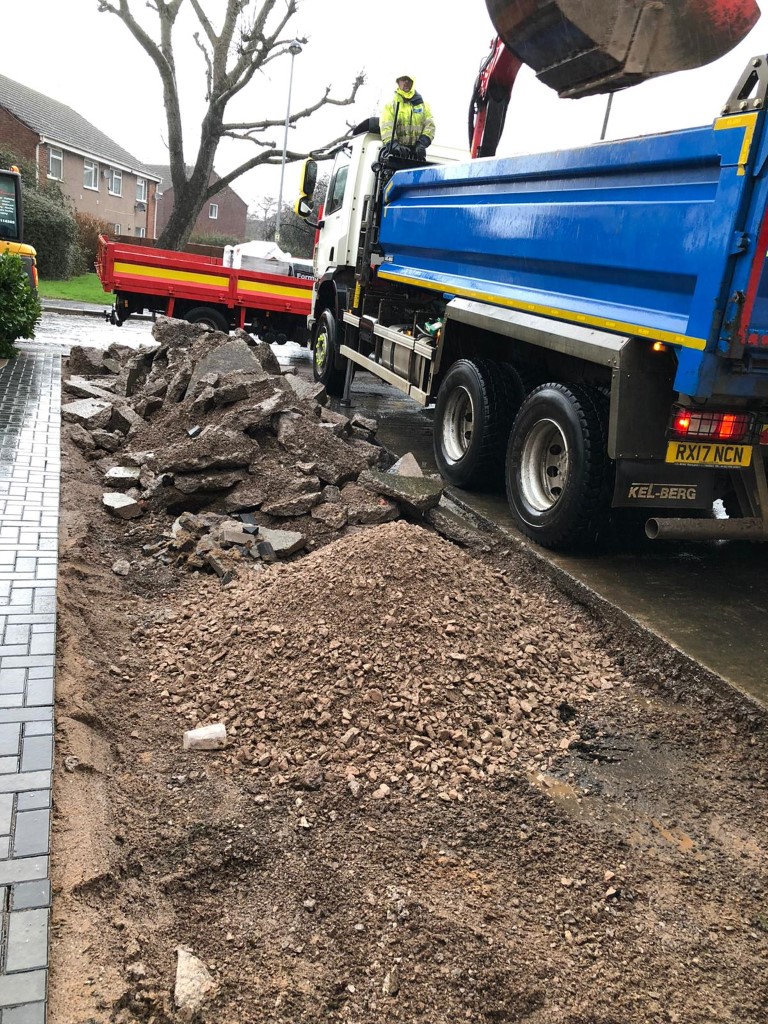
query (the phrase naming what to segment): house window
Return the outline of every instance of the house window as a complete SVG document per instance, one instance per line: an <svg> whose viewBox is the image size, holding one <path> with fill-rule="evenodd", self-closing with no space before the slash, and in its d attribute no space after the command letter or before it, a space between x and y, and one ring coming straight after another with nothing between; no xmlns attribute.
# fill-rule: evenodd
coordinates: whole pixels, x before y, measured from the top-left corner
<svg viewBox="0 0 768 1024"><path fill-rule="evenodd" d="M111 167L108 172L108 190L109 194L120 197L122 194L122 171Z"/></svg>
<svg viewBox="0 0 768 1024"><path fill-rule="evenodd" d="M49 147L48 153L49 157L48 173L48 177L57 180L63 180L63 150Z"/></svg>
<svg viewBox="0 0 768 1024"><path fill-rule="evenodd" d="M147 181L143 178L137 178L136 183L136 202L147 202Z"/></svg>
<svg viewBox="0 0 768 1024"><path fill-rule="evenodd" d="M146 237L146 229L143 227L137 227L136 229L136 233L137 237L143 238Z"/></svg>
<svg viewBox="0 0 768 1024"><path fill-rule="evenodd" d="M85 189L98 190L98 184L99 164L86 159L84 162L84 170L83 185Z"/></svg>
<svg viewBox="0 0 768 1024"><path fill-rule="evenodd" d="M119 223L115 223L114 226L114 232L115 236L118 236L122 234L122 231L121 226Z"/></svg>
<svg viewBox="0 0 768 1024"><path fill-rule="evenodd" d="M209 203L209 219L218 219L219 206L215 203Z"/></svg>

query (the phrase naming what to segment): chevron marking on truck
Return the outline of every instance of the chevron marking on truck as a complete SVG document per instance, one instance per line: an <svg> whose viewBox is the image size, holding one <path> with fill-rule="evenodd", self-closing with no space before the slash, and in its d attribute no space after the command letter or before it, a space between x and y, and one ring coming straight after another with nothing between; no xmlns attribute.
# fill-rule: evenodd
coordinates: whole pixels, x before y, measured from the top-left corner
<svg viewBox="0 0 768 1024"><path fill-rule="evenodd" d="M601 328L615 333L628 334L702 351L706 348L706 339L693 337L621 321L593 316L574 311L514 300L453 286L449 288L441 284L411 278L379 269L379 277L419 287L440 291L444 293L470 298L548 317L577 323L592 327Z"/></svg>
<svg viewBox="0 0 768 1024"><path fill-rule="evenodd" d="M754 112L736 116L730 116L717 119L714 124L714 130L724 130L734 128L745 128L741 150L738 159L738 169L737 173L740 177L744 175L754 137L758 114Z"/></svg>
<svg viewBox="0 0 768 1024"><path fill-rule="evenodd" d="M131 263L115 263L115 274L123 274L151 278L158 281L180 281L202 284L220 288L226 292L229 284L228 278L222 276L202 274L171 270L161 270L156 267L138 265Z"/></svg>

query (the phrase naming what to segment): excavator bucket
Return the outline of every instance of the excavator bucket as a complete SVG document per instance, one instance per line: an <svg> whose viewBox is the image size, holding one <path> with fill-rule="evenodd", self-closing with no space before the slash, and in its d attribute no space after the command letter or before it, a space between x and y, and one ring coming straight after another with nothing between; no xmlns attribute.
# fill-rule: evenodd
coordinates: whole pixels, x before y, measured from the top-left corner
<svg viewBox="0 0 768 1024"><path fill-rule="evenodd" d="M668 73L696 68L723 56L745 38L761 15L754 0L573 0L485 0L496 31L507 46L521 61L534 69L538 78L565 98L610 92Z"/></svg>

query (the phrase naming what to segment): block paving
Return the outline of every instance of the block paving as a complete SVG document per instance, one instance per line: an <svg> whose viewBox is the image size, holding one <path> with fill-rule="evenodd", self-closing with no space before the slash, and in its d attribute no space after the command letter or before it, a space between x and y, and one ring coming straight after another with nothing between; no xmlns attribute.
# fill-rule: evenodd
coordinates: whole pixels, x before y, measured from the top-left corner
<svg viewBox="0 0 768 1024"><path fill-rule="evenodd" d="M3 918L0 939L0 1024L45 1024L46 1006L51 889L49 868L52 792L57 553L60 459L61 350L30 343L20 346L19 355L0 369L0 912Z"/></svg>

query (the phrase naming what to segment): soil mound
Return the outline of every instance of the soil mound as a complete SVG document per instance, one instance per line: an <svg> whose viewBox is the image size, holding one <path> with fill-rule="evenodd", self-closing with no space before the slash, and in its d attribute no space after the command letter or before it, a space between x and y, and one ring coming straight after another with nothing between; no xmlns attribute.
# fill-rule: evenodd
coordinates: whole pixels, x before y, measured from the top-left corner
<svg viewBox="0 0 768 1024"><path fill-rule="evenodd" d="M341 774L381 799L395 785L416 793L435 790L443 800L462 800L471 787L513 764L540 767L572 739L573 703L588 700L594 691L619 685L617 670L582 643L583 629L558 608L552 618L542 616L540 600L531 601L502 575L425 529L399 521L349 535L295 563L277 566L221 590L212 587L184 603L177 618L144 631L137 637L151 659L157 680L166 682L161 696L192 725L225 720L239 761L274 774L306 769Z"/></svg>

